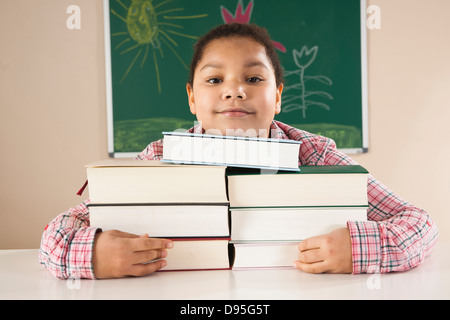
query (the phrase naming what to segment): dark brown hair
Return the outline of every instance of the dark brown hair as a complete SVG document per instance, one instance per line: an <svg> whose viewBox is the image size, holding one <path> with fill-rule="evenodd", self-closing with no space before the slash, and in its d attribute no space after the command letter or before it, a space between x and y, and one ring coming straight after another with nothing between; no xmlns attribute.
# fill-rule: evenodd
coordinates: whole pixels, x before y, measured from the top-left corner
<svg viewBox="0 0 450 320"><path fill-rule="evenodd" d="M207 45L214 40L222 38L237 36L250 38L262 45L265 49L266 54L272 65L275 75L277 87L284 83L282 66L281 66L278 55L271 39L266 29L263 28L254 24L228 23L230 24L224 24L214 28L198 40L194 46L194 52L191 63L190 68L189 84L193 87L194 74L198 63L201 59L204 51Z"/></svg>

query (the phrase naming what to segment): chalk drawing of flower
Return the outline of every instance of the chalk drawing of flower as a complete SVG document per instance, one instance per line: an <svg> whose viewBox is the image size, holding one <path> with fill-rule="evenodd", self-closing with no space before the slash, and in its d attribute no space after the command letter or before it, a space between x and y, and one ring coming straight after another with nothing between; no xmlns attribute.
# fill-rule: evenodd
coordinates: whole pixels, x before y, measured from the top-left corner
<svg viewBox="0 0 450 320"><path fill-rule="evenodd" d="M253 10L254 4L254 0L250 1L244 10L242 0L239 0L235 11L234 15L227 9L222 5L220 7L223 20L226 23L240 23L244 24L246 23L250 23L251 15ZM275 48L282 52L286 52L286 48L281 43L272 40L273 44L274 44Z"/></svg>
<svg viewBox="0 0 450 320"><path fill-rule="evenodd" d="M249 2L248 6L247 7L244 13L243 9L242 0L239 0L234 15L227 10L224 6L221 6L221 11L223 19L226 23L233 23L233 22L246 24L244 23L249 23L250 20L253 7L253 0Z"/></svg>
<svg viewBox="0 0 450 320"><path fill-rule="evenodd" d="M308 107L315 106L322 108L326 110L330 110L329 105L324 102L310 99L311 97L320 98L328 100L333 100L333 96L327 92L323 91L308 91L306 84L309 81L316 81L329 86L333 83L331 79L323 75L309 76L305 74L306 69L312 65L317 57L319 46L314 46L310 48L303 46L300 51L293 49L292 52L294 61L298 69L291 71L285 71L285 76L297 75L299 78L299 82L289 86L285 86L284 91L283 102L285 105L282 110L284 112L289 112L297 110L301 110L303 118L306 118L306 111ZM300 90L300 94L285 94L288 92L294 90Z"/></svg>
<svg viewBox="0 0 450 320"><path fill-rule="evenodd" d="M300 68L306 69L307 68L313 63L316 58L318 50L318 46L315 46L310 49L306 48L308 47L304 45L299 53L295 48L293 51L293 58L296 65Z"/></svg>

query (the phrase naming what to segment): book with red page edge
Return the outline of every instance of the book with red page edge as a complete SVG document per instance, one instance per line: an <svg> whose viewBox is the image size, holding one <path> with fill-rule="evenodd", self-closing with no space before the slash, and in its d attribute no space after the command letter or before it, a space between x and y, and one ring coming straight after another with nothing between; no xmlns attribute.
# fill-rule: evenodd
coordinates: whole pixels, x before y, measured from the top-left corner
<svg viewBox="0 0 450 320"><path fill-rule="evenodd" d="M180 271L222 270L230 270L234 255L234 251L233 247L230 243L230 237L206 237L202 238L194 237L188 238L164 238L172 240L174 244L173 248L167 250L168 254L166 258L167 266L161 269L157 272Z"/></svg>

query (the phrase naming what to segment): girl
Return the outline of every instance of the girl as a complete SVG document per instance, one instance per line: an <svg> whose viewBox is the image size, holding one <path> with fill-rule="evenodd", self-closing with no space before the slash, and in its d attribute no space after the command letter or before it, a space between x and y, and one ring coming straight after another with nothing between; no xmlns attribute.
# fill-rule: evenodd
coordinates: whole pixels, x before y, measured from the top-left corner
<svg viewBox="0 0 450 320"><path fill-rule="evenodd" d="M226 24L212 30L197 42L192 61L189 81L186 87L190 111L195 114L200 124L188 130L195 133L240 134L302 141L299 156L299 165L344 165L357 164L352 159L337 150L334 142L330 139L303 131L274 120L275 115L281 111L281 97L283 89L282 68L270 37L264 29L250 24ZM402 200L378 181L369 176L367 193L369 201L368 222L349 222L346 228L337 229L327 234L306 239L299 244L299 255L294 264L300 270L313 273L354 273L403 271L419 265L433 249L438 237L437 228L426 212ZM151 273L165 266L164 260L151 263L144 263L157 258L164 258L173 244L170 240L150 238L146 235L138 236L116 231L102 231L89 226L89 215L87 201L61 214L50 223L43 234L39 256L41 263L58 278L108 278L132 275L137 276ZM136 157L141 160L158 160L162 158L163 142L159 140L150 144Z"/></svg>

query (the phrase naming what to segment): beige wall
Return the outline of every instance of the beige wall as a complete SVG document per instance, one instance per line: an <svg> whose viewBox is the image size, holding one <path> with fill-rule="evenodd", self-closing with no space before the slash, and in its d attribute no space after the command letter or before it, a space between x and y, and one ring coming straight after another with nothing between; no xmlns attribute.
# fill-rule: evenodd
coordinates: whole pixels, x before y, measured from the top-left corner
<svg viewBox="0 0 450 320"><path fill-rule="evenodd" d="M0 0L0 218L0 249L25 248L38 248L42 231L46 224L59 213L79 203L84 199L74 195L86 179L84 164L107 157L107 151L102 4L101 0ZM368 0L369 4L377 4L381 9L381 30L368 30L370 151L366 154L353 156L379 179L405 199L429 211L441 230L441 240L450 240L450 216L445 203L450 194L450 97L450 49L448 15L450 11L450 0ZM81 30L67 30L66 25L66 9L71 3L81 7Z"/></svg>

